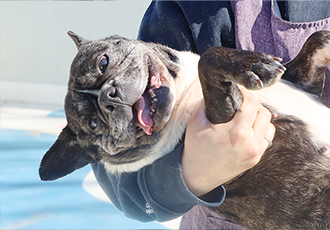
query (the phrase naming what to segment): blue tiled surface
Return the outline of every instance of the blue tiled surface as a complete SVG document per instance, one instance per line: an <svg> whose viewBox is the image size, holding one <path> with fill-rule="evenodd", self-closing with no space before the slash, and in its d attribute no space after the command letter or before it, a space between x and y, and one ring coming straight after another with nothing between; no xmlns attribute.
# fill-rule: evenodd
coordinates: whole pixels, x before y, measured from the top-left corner
<svg viewBox="0 0 330 230"><path fill-rule="evenodd" d="M65 117L65 113L64 110L53 110L55 111L51 111L47 116L52 117Z"/></svg>
<svg viewBox="0 0 330 230"><path fill-rule="evenodd" d="M81 187L82 181L86 175L90 172L90 167L86 167L75 172L68 176L53 182L41 182L38 175L38 169L41 158L55 140L56 136L25 131L5 129L0 129L0 213L0 229L158 229L164 229L165 227L155 222L147 223L143 223L128 219L112 205L102 201L90 195Z"/></svg>

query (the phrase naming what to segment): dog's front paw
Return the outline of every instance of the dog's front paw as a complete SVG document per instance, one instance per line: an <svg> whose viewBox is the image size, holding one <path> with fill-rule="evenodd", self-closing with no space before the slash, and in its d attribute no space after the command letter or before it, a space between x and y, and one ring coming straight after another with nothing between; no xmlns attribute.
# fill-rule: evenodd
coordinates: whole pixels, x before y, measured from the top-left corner
<svg viewBox="0 0 330 230"><path fill-rule="evenodd" d="M245 80L244 74L243 76L242 83L246 88L254 90L263 88L265 86L269 86L273 84L279 80L286 70L284 66L280 62L283 60L268 54L262 53L249 53L246 57L247 60L243 61L247 67L245 71L247 76Z"/></svg>
<svg viewBox="0 0 330 230"><path fill-rule="evenodd" d="M216 84L219 82L221 84L228 82L233 82L244 86L249 89L254 90L263 88L265 86L269 86L275 83L283 74L286 69L281 63L281 59L268 54L242 50L233 49L222 47L213 47L206 51L201 57L199 64L200 77L204 78L202 81L212 82Z"/></svg>
<svg viewBox="0 0 330 230"><path fill-rule="evenodd" d="M265 86L269 86L273 84L279 80L286 70L284 66L280 62L283 60L268 54L245 51L242 52L240 57L237 61L237 65L236 68L241 72L233 76L237 80L233 80L233 81L244 86L249 89L254 90L260 89Z"/></svg>

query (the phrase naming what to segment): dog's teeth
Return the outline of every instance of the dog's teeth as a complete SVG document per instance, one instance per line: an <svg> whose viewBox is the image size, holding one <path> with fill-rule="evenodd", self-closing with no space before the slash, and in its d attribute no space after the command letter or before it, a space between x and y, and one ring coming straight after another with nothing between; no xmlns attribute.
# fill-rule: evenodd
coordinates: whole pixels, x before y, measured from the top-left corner
<svg viewBox="0 0 330 230"><path fill-rule="evenodd" d="M151 91L149 92L150 94L150 96L152 100L151 101L151 105L152 103L150 110L149 115L150 113L150 117L151 116L155 113L157 105L156 102L157 104L158 99L156 93L155 93Z"/></svg>

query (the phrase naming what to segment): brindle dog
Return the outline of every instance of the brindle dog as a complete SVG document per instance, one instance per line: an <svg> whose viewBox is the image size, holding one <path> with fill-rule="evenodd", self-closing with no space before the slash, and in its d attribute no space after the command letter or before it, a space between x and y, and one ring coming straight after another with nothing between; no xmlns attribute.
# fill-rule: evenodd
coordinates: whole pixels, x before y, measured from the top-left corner
<svg viewBox="0 0 330 230"><path fill-rule="evenodd" d="M219 47L211 48L200 57L188 52L179 52L162 45L127 39L117 36L95 41L88 41L70 31L69 34L78 48L78 53L72 64L65 103L67 125L42 160L39 172L42 180L54 180L86 165L101 161L109 173L117 173L135 171L161 157L175 148L182 140L188 120L197 103L204 97L207 117L213 123L228 122L239 109L242 99L237 83L253 91L262 104L279 115L271 121L277 127L273 144L265 153L257 165L224 185L227 192L226 199L222 205L214 209L233 222L252 229L309 229L330 228L330 160L329 156L330 136L330 110L317 100L315 95L321 95L324 82L324 71L330 60L330 31L321 31L312 35L305 44L298 56L284 67L280 63L280 59L267 54Z"/></svg>

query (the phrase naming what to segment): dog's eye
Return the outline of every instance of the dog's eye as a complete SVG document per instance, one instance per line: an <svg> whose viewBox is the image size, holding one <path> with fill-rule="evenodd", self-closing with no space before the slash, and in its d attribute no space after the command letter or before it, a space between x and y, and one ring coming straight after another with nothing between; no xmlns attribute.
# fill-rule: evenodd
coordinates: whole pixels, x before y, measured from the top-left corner
<svg viewBox="0 0 330 230"><path fill-rule="evenodd" d="M89 125L92 130L96 129L98 125L98 121L97 117L94 117L90 119L89 124Z"/></svg>
<svg viewBox="0 0 330 230"><path fill-rule="evenodd" d="M100 69L102 73L104 73L108 65L108 58L105 54L104 56L102 56L99 62L99 69Z"/></svg>

